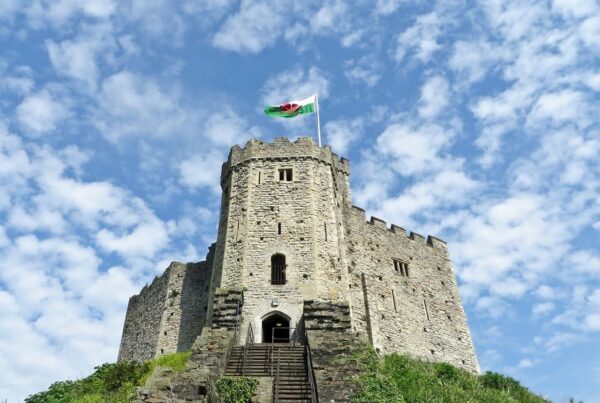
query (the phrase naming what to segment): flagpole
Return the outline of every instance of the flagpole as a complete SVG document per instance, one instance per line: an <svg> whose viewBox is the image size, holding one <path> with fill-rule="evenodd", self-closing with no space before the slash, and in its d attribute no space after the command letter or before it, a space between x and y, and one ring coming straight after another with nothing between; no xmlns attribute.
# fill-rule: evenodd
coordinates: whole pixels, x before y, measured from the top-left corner
<svg viewBox="0 0 600 403"><path fill-rule="evenodd" d="M318 97L318 93L319 92L315 93L316 113L317 124L318 142L320 148L321 146L321 138L320 123L319 106Z"/></svg>

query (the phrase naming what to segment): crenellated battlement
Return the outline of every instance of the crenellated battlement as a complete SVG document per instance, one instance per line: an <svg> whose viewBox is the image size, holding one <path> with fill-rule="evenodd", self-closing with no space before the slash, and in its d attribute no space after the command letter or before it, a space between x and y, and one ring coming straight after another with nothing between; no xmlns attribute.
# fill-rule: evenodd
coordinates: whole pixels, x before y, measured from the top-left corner
<svg viewBox="0 0 600 403"><path fill-rule="evenodd" d="M357 221L381 230L398 235L416 242L417 243L444 250L447 250L447 245L445 241L432 235L424 236L415 232L409 231L395 224L388 226L386 221L372 215L367 221L366 211L360 207L352 205L350 208L351 214Z"/></svg>
<svg viewBox="0 0 600 403"><path fill-rule="evenodd" d="M320 161L326 164L334 166L338 170L349 176L350 172L349 160L345 158L339 158L337 154L333 153L330 146L319 147L314 141L312 137L300 137L292 142L286 137L276 137L273 142L265 142L261 140L253 138L248 141L243 147L236 145L232 148L227 161L224 165L224 171L249 162L253 160L262 159L276 161L281 161L301 159L311 159Z"/></svg>

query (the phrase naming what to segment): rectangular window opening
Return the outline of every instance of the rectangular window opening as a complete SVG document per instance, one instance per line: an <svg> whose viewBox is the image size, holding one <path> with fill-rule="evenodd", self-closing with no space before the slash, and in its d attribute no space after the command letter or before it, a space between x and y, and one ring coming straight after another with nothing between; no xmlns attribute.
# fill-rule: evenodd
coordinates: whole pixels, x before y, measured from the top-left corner
<svg viewBox="0 0 600 403"><path fill-rule="evenodd" d="M281 235L282 233L282 224L280 223L278 223L278 234Z"/></svg>
<svg viewBox="0 0 600 403"><path fill-rule="evenodd" d="M328 224L324 223L324 229L325 241L328 241L327 229L327 225Z"/></svg>
<svg viewBox="0 0 600 403"><path fill-rule="evenodd" d="M409 274L408 263L402 261L398 259L393 259L394 267L395 271L401 275L404 276L409 276Z"/></svg>
<svg viewBox="0 0 600 403"><path fill-rule="evenodd" d="M279 169L279 180L282 181L286 181L290 182L293 181L293 171L291 168L287 168L285 169Z"/></svg>
<svg viewBox="0 0 600 403"><path fill-rule="evenodd" d="M424 298L423 303L424 307L427 320L428 320L429 322L430 318L429 314L426 300Z"/></svg>
<svg viewBox="0 0 600 403"><path fill-rule="evenodd" d="M261 173L259 170L258 175L258 184L261 184Z"/></svg>
<svg viewBox="0 0 600 403"><path fill-rule="evenodd" d="M395 292L392 288L391 292L393 301L394 311L397 312L397 306Z"/></svg>

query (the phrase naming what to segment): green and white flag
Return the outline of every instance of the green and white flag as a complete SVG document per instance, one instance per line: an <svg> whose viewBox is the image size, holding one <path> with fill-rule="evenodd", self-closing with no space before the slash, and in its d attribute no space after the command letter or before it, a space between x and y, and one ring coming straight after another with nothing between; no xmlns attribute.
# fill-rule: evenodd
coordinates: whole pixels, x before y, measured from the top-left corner
<svg viewBox="0 0 600 403"><path fill-rule="evenodd" d="M316 102L316 94L301 100L290 101L290 102L275 106L267 106L264 110L267 115L273 117L293 118L299 115L304 114L315 112L316 108L315 104Z"/></svg>

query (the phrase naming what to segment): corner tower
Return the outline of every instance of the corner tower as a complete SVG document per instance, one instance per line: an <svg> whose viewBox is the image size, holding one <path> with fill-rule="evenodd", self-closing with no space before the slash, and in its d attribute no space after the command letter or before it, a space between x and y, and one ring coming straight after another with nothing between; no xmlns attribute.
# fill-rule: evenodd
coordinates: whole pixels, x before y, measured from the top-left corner
<svg viewBox="0 0 600 403"><path fill-rule="evenodd" d="M227 162L222 166L221 185L223 193L211 288L211 302L218 289L244 289L244 302L241 328L245 329L252 323L257 343L270 337L266 328L270 317L275 317L291 328L302 326L303 304L305 300L348 301L343 209L350 201L348 160L340 160L328 147L322 148L316 145L311 138L304 137L293 142L281 137L270 143L252 139L243 148L233 146Z"/></svg>

